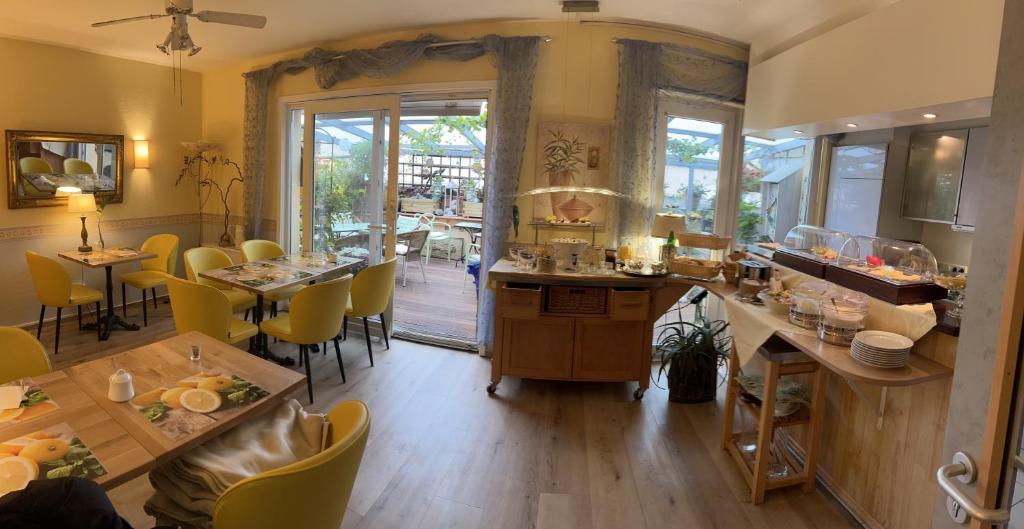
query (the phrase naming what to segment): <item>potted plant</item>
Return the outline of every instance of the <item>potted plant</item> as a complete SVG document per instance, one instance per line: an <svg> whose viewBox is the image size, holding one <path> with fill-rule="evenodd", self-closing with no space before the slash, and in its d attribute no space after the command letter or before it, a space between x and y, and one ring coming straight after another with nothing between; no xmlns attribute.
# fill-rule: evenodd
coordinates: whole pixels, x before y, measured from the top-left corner
<svg viewBox="0 0 1024 529"><path fill-rule="evenodd" d="M570 185L578 171L578 165L584 161L579 156L583 150L583 146L578 137L567 138L562 130L555 131L549 130L551 138L544 146L544 170L548 177L549 186L566 186ZM557 206L568 200L568 192L551 193L551 204L553 212Z"/></svg>
<svg viewBox="0 0 1024 529"><path fill-rule="evenodd" d="M688 403L708 402L715 399L718 382L718 370L727 360L732 341L732 337L726 334L728 323L721 320L707 321L702 306L698 302L693 322L682 321L681 307L679 321L663 325L657 341L656 350L660 355L661 361L658 378L667 373L669 400L673 402Z"/></svg>

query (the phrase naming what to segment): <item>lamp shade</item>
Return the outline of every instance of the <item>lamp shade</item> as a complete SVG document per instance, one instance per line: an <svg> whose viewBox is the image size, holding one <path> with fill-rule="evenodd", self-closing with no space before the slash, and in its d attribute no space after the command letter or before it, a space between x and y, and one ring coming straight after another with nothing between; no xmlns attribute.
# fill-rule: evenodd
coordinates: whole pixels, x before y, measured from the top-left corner
<svg viewBox="0 0 1024 529"><path fill-rule="evenodd" d="M149 145L147 140L134 140L134 168L149 168Z"/></svg>
<svg viewBox="0 0 1024 529"><path fill-rule="evenodd" d="M668 238L671 231L677 234L685 233L685 220L683 215L679 215L667 213L660 213L656 215L651 232L651 237Z"/></svg>
<svg viewBox="0 0 1024 529"><path fill-rule="evenodd" d="M74 194L68 196L68 211L72 213L86 214L87 213L95 213L97 210L94 194Z"/></svg>
<svg viewBox="0 0 1024 529"><path fill-rule="evenodd" d="M66 197L75 194L81 193L81 189L77 187L71 186L61 186L56 189L55 193L55 197Z"/></svg>

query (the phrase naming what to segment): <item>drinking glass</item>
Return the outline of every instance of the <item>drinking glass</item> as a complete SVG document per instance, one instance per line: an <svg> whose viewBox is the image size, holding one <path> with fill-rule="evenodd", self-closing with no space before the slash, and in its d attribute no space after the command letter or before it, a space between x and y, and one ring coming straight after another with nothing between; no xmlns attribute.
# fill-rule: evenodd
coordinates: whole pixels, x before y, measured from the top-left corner
<svg viewBox="0 0 1024 529"><path fill-rule="evenodd" d="M202 348L201 344L197 343L189 343L189 357L191 362L196 363L201 362L201 354Z"/></svg>

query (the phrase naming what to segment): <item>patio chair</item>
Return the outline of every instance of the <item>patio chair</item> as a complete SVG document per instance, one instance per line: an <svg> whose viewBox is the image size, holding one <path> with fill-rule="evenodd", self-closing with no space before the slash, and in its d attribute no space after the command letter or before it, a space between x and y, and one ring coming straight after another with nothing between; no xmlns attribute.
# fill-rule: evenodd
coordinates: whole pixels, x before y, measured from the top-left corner
<svg viewBox="0 0 1024 529"><path fill-rule="evenodd" d="M427 244L430 231L426 229L418 229L405 236L402 242L396 244L396 255L404 257L402 268L402 287L406 286L407 267L410 259L415 258L419 265L424 284L427 282L422 255L423 248Z"/></svg>
<svg viewBox="0 0 1024 529"><path fill-rule="evenodd" d="M420 223L428 227L430 234L427 240L425 249L426 253L425 264L429 266L429 261L432 253L433 245L437 242L442 242L447 241L447 260L451 263L451 252L454 246L452 243L452 227L446 223L439 224L441 229L435 230L436 218L433 214L429 214L420 215Z"/></svg>

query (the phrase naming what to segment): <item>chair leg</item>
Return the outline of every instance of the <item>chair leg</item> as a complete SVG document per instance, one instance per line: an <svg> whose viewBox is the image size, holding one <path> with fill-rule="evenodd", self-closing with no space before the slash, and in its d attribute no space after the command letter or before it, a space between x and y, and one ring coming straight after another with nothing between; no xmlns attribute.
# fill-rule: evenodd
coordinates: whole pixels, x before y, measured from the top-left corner
<svg viewBox="0 0 1024 529"><path fill-rule="evenodd" d="M278 304L276 301L271 303L271 317L276 317L278 314Z"/></svg>
<svg viewBox="0 0 1024 529"><path fill-rule="evenodd" d="M327 348L327 343L326 341L322 343L322 353L325 357L326 356Z"/></svg>
<svg viewBox="0 0 1024 529"><path fill-rule="evenodd" d="M78 329L80 333L82 330L82 306L78 304L77 309L77 311Z"/></svg>
<svg viewBox="0 0 1024 529"><path fill-rule="evenodd" d="M97 340L102 341L101 311L101 304L98 300L95 304L96 323L95 324L97 331Z"/></svg>
<svg viewBox="0 0 1024 529"><path fill-rule="evenodd" d="M251 309L246 309L244 313L244 315L243 319L247 321L249 320L250 310Z"/></svg>
<svg viewBox="0 0 1024 529"><path fill-rule="evenodd" d="M385 316L382 312L379 316L380 316L380 320L385 343L386 347L386 351L390 349L389 342L387 327L385 317Z"/></svg>
<svg viewBox="0 0 1024 529"><path fill-rule="evenodd" d="M408 262L408 255L406 255L403 260L402 273L402 286L404 287L406 286L406 282Z"/></svg>
<svg viewBox="0 0 1024 529"><path fill-rule="evenodd" d="M45 305L41 305L40 314L37 329L37 340L40 339L42 326L46 308Z"/></svg>
<svg viewBox="0 0 1024 529"><path fill-rule="evenodd" d="M369 358L371 366L372 368L374 365L370 335L367 317L362 317L363 323L365 339Z"/></svg>
<svg viewBox="0 0 1024 529"><path fill-rule="evenodd" d="M302 347L304 346L300 346L299 359L299 367L303 367L304 363L304 360L302 352Z"/></svg>
<svg viewBox="0 0 1024 529"><path fill-rule="evenodd" d="M300 355L305 357L305 369L307 380L307 385L310 405L314 404L313 403L313 390L311 372L308 355L308 347L304 345L300 345Z"/></svg>
<svg viewBox="0 0 1024 529"><path fill-rule="evenodd" d="M59 344L61 327L62 309L61 307L57 307L57 318L55 324L56 329L55 332L55 342L54 353L55 355L59 353Z"/></svg>
<svg viewBox="0 0 1024 529"><path fill-rule="evenodd" d="M424 264L422 258L418 258L417 261L419 265L421 271L421 275L424 283L427 283L427 277L426 279Z"/></svg>
<svg viewBox="0 0 1024 529"><path fill-rule="evenodd" d="M148 326L147 302L147 294L146 289L142 289L142 306L144 321L144 327Z"/></svg>
<svg viewBox="0 0 1024 529"><path fill-rule="evenodd" d="M127 305L128 303L126 293L126 284L122 282L121 286L122 294L122 307L123 317L127 319Z"/></svg>
<svg viewBox="0 0 1024 529"><path fill-rule="evenodd" d="M347 315L343 316L342 335L342 341L347 340ZM41 321L40 319L40 323L41 325Z"/></svg>
<svg viewBox="0 0 1024 529"><path fill-rule="evenodd" d="M339 367L343 381L343 384L347 382L342 360L340 352L340 345L336 336L333 340L334 346Z"/></svg>
<svg viewBox="0 0 1024 529"><path fill-rule="evenodd" d="M429 266L429 262L432 251L432 240L430 236L429 235L425 246L426 256L426 262Z"/></svg>
<svg viewBox="0 0 1024 529"><path fill-rule="evenodd" d="M154 310L158 310L157 299L157 295L155 287L151 288L151 289L153 305L154 305Z"/></svg>

